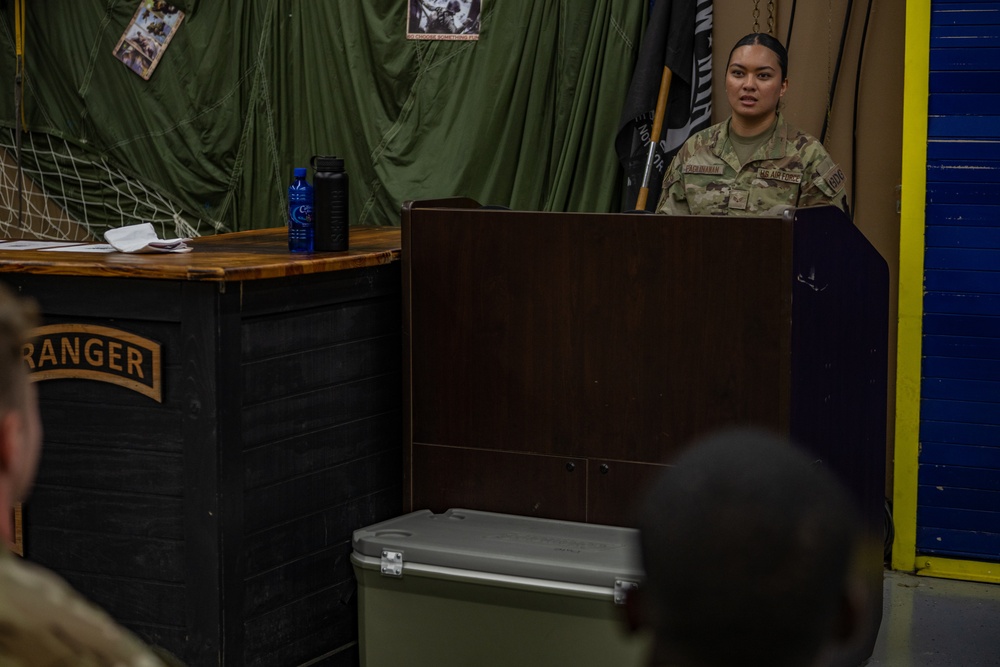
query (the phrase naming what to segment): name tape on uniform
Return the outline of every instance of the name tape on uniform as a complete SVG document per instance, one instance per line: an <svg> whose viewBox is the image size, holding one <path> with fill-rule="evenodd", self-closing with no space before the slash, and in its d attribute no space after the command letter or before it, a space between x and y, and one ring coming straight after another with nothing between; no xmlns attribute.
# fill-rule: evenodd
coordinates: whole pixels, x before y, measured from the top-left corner
<svg viewBox="0 0 1000 667"><path fill-rule="evenodd" d="M683 171L686 174L723 175L725 167L722 165L706 165L684 164Z"/></svg>

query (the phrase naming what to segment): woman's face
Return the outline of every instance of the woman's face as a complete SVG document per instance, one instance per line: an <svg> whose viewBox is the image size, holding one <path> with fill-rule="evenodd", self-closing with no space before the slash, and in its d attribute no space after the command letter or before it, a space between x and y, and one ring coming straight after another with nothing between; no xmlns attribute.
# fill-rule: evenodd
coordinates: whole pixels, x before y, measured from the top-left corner
<svg viewBox="0 0 1000 667"><path fill-rule="evenodd" d="M733 52L728 65L726 79L727 96L734 115L747 122L753 123L772 118L776 112L777 106L787 87L787 81L782 78L780 65L777 55L771 49L759 44L740 46Z"/></svg>

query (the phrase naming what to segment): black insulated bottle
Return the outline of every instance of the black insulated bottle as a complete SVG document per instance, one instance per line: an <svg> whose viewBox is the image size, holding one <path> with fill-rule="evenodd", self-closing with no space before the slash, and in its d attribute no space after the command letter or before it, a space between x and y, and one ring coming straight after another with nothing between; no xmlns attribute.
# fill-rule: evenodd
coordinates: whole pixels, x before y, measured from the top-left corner
<svg viewBox="0 0 1000 667"><path fill-rule="evenodd" d="M315 170L314 183L314 211L315 251L347 251L349 246L348 187L348 176L345 170L343 159L333 156L314 156L311 161Z"/></svg>

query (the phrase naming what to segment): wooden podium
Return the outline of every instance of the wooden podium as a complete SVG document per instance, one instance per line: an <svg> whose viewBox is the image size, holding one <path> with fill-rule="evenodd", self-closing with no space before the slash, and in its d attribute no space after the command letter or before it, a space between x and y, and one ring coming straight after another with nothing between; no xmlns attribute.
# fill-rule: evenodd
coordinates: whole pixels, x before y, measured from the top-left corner
<svg viewBox="0 0 1000 667"><path fill-rule="evenodd" d="M888 273L885 262L850 220L834 207L803 209L775 218L669 217L656 215L549 213L488 210L464 199L406 203L402 220L404 331L404 499L408 510L461 507L579 521L633 526L635 505L660 466L694 438L728 425L754 425L787 435L832 468L858 497L878 548L869 560L873 586L881 581L886 437Z"/></svg>

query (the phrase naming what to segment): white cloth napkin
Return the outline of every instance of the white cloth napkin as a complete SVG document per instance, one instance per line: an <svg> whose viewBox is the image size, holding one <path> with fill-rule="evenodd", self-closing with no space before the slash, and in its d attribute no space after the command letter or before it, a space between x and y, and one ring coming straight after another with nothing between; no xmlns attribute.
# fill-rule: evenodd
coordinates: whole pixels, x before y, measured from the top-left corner
<svg viewBox="0 0 1000 667"><path fill-rule="evenodd" d="M104 234L105 240L117 250L126 253L180 253L189 252L194 249L185 243L191 239L184 238L165 240L159 240L151 223L142 223L108 230Z"/></svg>

